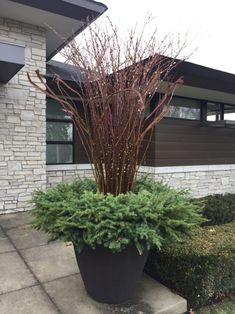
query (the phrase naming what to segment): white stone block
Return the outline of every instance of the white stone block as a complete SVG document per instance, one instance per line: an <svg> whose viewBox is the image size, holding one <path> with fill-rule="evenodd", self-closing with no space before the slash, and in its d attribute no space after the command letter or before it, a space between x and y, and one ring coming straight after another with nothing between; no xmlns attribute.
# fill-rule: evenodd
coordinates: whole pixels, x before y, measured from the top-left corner
<svg viewBox="0 0 235 314"><path fill-rule="evenodd" d="M21 162L17 161L13 161L15 160L11 161L8 161L8 170L14 171L19 170L23 169L22 168L22 166Z"/></svg>

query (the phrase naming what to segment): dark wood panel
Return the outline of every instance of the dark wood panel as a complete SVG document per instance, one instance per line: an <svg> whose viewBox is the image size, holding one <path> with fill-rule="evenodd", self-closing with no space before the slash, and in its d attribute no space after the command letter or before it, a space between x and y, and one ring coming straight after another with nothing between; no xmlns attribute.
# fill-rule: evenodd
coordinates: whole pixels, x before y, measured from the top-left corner
<svg viewBox="0 0 235 314"><path fill-rule="evenodd" d="M233 156L235 161L235 150L227 151L219 151L221 150L214 151L206 150L208 151L203 151L197 150L199 151L184 150L170 151L166 151L158 150L157 153L157 158L161 159L163 158L170 159L174 158L177 159L181 158L188 159L193 159L214 158L233 158Z"/></svg>
<svg viewBox="0 0 235 314"><path fill-rule="evenodd" d="M78 136L75 131L75 136L74 147L75 153L74 160L76 164L85 164L89 163L89 161L86 154L84 149ZM145 157L143 164L149 165L150 166L154 166L155 164L155 143L154 136L153 136L150 143L149 147L148 152ZM147 143L146 141L145 144Z"/></svg>
<svg viewBox="0 0 235 314"><path fill-rule="evenodd" d="M185 134L182 134L178 135L175 133L170 134L166 134L160 133L162 134L157 134L156 137L155 144L161 142L174 142L179 143L177 142L194 143L234 143L233 137L232 136L222 137L216 134L215 136L209 136L205 135L201 136L197 135L193 135L189 133L185 132Z"/></svg>
<svg viewBox="0 0 235 314"><path fill-rule="evenodd" d="M209 142L184 142L186 141L178 142L174 141L176 142L166 141L168 142L157 142L156 145L156 150L163 151L178 151L176 150L185 151L189 150L192 151L199 151L197 150L204 151L218 151L218 143L216 142L217 141L208 143ZM220 150L228 151L232 150L233 152L235 149L235 144L234 140L231 142L222 142L219 144L220 146Z"/></svg>
<svg viewBox="0 0 235 314"><path fill-rule="evenodd" d="M206 127L199 124L194 126L181 125L175 124L177 125L168 125L170 124L164 125L164 124L161 126L157 126L156 130L156 134L160 133L169 134L173 134L171 133L178 134L183 133L183 131L190 131L190 134L199 135L214 135L215 133L219 135L220 136L227 136L232 133L230 132L235 132L235 128L215 127Z"/></svg>
<svg viewBox="0 0 235 314"><path fill-rule="evenodd" d="M155 129L155 166L165 166L188 165L198 165L221 164L228 164L235 163L235 128L208 127L202 126L198 121L194 121L166 118L168 119L163 119ZM153 152L151 152L151 158L153 158Z"/></svg>
<svg viewBox="0 0 235 314"><path fill-rule="evenodd" d="M215 159L211 158L207 159L203 158L205 159L170 159L172 160L166 159L159 159L155 160L155 166L159 167L168 166L184 166L203 165L210 165L229 164L234 164L234 158L228 158L225 160L224 158L220 159L220 158Z"/></svg>
<svg viewBox="0 0 235 314"><path fill-rule="evenodd" d="M235 164L235 129L229 129L206 127L199 125L197 121L193 121L172 119L164 119L156 128L154 136L151 141L149 149L143 164L151 166L165 166L188 165L228 164L233 163ZM77 136L76 135L75 146L75 163L87 163L89 162L84 150Z"/></svg>

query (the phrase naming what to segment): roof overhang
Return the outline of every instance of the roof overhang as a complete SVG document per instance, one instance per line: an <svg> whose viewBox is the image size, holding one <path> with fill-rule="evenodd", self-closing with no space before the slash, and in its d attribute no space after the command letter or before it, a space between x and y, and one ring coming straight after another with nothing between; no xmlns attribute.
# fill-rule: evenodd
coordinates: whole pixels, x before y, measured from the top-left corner
<svg viewBox="0 0 235 314"><path fill-rule="evenodd" d="M183 77L184 83L176 87L175 95L185 97L231 104L235 105L235 74L233 74L210 68L189 62L183 61L178 64L171 74L173 78ZM76 82L80 80L80 73L78 69L72 65L63 63L52 60L47 63L47 73L46 75L48 82L53 82L53 75L55 74L59 75L62 79L76 87ZM162 89L158 89L158 92L163 92L168 84L162 84Z"/></svg>
<svg viewBox="0 0 235 314"><path fill-rule="evenodd" d="M47 60L51 59L59 51L76 35L80 33L86 26L97 18L108 9L104 4L90 0L49 0L45 1L33 0L0 0L0 16L3 17L46 28L46 52Z"/></svg>
<svg viewBox="0 0 235 314"><path fill-rule="evenodd" d="M46 67L46 77L49 78L53 79L54 75L57 75L62 79L67 82L75 82L73 83L80 82L81 80L81 69L70 64L65 63L53 60L51 60L47 62Z"/></svg>
<svg viewBox="0 0 235 314"><path fill-rule="evenodd" d="M25 47L22 45L17 44L13 43L4 42L0 41L0 83L6 84L24 65L25 63Z"/></svg>
<svg viewBox="0 0 235 314"><path fill-rule="evenodd" d="M205 88L196 87L183 84L177 87L175 92L174 95L177 96L185 97L189 98L193 98L207 101L225 103L235 105L235 93L222 92L218 90Z"/></svg>
<svg viewBox="0 0 235 314"><path fill-rule="evenodd" d="M212 90L216 91L235 95L235 74L229 73L214 69L203 66L189 62L184 61L177 66L175 70L175 75L178 77L182 76L184 81L184 85L203 89Z"/></svg>

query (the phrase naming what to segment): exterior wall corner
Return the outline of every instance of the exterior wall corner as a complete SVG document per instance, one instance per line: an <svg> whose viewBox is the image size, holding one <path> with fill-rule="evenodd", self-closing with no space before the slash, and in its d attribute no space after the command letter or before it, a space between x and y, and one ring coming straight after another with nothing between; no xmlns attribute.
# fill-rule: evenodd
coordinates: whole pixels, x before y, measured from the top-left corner
<svg viewBox="0 0 235 314"><path fill-rule="evenodd" d="M5 213L19 211L23 211L31 208L31 197L33 189L46 187L46 127L45 112L46 104L45 95L33 88L27 78L27 71L35 78L35 70L38 69L44 74L46 70L46 40L45 31L43 28L27 24L12 20L0 18L0 40L11 42L21 43L25 45L25 66L6 84L0 86L0 213Z"/></svg>

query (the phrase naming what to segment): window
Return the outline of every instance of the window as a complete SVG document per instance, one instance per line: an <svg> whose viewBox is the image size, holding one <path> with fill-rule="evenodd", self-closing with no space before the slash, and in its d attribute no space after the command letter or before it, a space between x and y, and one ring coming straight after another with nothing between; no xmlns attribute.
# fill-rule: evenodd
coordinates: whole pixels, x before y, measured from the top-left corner
<svg viewBox="0 0 235 314"><path fill-rule="evenodd" d="M46 158L47 164L68 164L73 163L74 139L74 129L72 120L67 113L63 111L61 105L48 97L47 101L46 116L46 135L47 145Z"/></svg>
<svg viewBox="0 0 235 314"><path fill-rule="evenodd" d="M222 105L215 103L208 102L207 105L207 113L206 120L209 121L218 121L222 120Z"/></svg>
<svg viewBox="0 0 235 314"><path fill-rule="evenodd" d="M235 121L235 106L229 105L224 105L224 120L231 121Z"/></svg>
<svg viewBox="0 0 235 314"><path fill-rule="evenodd" d="M208 122L207 126L233 127L235 126L235 105L221 104L217 103L207 102L203 108L202 107L203 111L202 117L203 116L202 122L206 123L207 122Z"/></svg>
<svg viewBox="0 0 235 314"><path fill-rule="evenodd" d="M170 103L170 110L166 115L166 117L173 118L183 119L196 120L200 120L200 111L201 105L200 101L192 99L183 98L179 97L173 97Z"/></svg>
<svg viewBox="0 0 235 314"><path fill-rule="evenodd" d="M235 127L235 104L233 105L222 103L220 103L198 99L186 98L177 96L173 96L169 106L171 110L164 117L171 118L192 120L196 120L201 122L205 125L209 126L226 127ZM158 99L156 98L151 103L152 107L151 109L152 111ZM161 97L161 94L156 94L156 96Z"/></svg>

